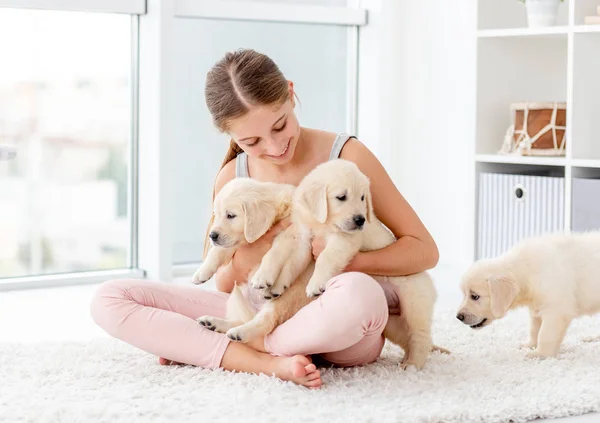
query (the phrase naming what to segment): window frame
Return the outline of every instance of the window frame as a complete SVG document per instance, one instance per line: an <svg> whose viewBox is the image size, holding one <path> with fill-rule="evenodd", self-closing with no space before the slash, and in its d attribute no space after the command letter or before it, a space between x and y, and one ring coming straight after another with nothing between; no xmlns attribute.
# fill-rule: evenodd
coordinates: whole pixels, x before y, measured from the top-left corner
<svg viewBox="0 0 600 423"><path fill-rule="evenodd" d="M170 52L171 30L177 19L216 19L346 26L348 35L347 52L347 83L346 130L350 133L357 133L357 109L360 28L368 24L366 9L358 7L360 0L347 0L347 7L294 4L279 4L256 1L224 0L0 0L0 7L31 9L83 11L91 12L131 14L132 23L131 51L132 116L128 203L131 216L131 244L128 258L129 268L101 271L52 274L0 279L0 291L56 286L92 284L115 278L145 278L170 282L173 278L191 275L199 263L175 264L172 259L173 237L171 227L173 208L170 196L173 164L169 160L172 146L167 142L172 133L170 122L173 108L169 82L174 75Z"/></svg>
<svg viewBox="0 0 600 423"><path fill-rule="evenodd" d="M139 174L138 170L139 116L139 15L146 12L146 0L112 0L108 1L100 0L0 0L0 13L3 8L109 13L125 13L131 15L131 66L130 71L131 90L130 129L128 175L128 204L130 232L128 254L126 260L128 267L103 270L97 270L74 272L51 273L13 277L0 277L0 292L5 291L74 285L92 284L115 278L145 278L145 271L138 266L138 194ZM14 147L6 150L16 152Z"/></svg>
<svg viewBox="0 0 600 423"><path fill-rule="evenodd" d="M25 9L60 10L69 11L101 12L110 13L120 13L138 15L146 13L146 0L0 0L0 8L4 7L8 8Z"/></svg>

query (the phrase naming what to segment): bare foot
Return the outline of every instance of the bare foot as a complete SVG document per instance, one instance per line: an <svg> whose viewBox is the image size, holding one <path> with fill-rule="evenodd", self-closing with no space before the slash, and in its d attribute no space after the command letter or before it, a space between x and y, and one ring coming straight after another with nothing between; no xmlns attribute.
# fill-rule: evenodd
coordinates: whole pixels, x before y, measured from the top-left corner
<svg viewBox="0 0 600 423"><path fill-rule="evenodd" d="M169 360L165 358L161 357L159 357L159 364L162 365L180 365L181 363L175 361Z"/></svg>
<svg viewBox="0 0 600 423"><path fill-rule="evenodd" d="M286 357L278 358L275 374L279 379L290 381L300 385L305 386L311 389L317 389L322 386L322 382L319 371L309 358L301 355L297 355L292 357Z"/></svg>

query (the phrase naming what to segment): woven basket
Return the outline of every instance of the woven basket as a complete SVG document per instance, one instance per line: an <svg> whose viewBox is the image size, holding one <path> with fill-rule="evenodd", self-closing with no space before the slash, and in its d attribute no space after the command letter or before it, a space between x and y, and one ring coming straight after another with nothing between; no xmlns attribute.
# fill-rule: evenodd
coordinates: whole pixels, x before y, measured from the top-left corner
<svg viewBox="0 0 600 423"><path fill-rule="evenodd" d="M517 154L527 156L564 156L566 144L566 103L515 103L511 105L512 124L507 130L500 154Z"/></svg>

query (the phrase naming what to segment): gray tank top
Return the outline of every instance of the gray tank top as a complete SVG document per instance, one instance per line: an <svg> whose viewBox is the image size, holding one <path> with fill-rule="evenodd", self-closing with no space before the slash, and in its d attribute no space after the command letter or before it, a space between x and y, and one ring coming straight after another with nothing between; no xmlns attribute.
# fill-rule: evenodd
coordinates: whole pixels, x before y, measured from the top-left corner
<svg viewBox="0 0 600 423"><path fill-rule="evenodd" d="M341 133L337 135L337 136L332 146L329 157L329 160L333 160L339 158L342 149L346 142L351 138L355 138L355 136L349 135L345 133ZM242 152L237 156L236 161L236 177L249 177L248 162L248 158L246 153Z"/></svg>

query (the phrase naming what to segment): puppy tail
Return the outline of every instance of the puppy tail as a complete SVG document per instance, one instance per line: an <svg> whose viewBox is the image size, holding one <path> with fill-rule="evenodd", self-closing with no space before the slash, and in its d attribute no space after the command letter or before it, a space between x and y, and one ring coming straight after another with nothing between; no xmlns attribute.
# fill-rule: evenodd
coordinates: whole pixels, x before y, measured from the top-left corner
<svg viewBox="0 0 600 423"><path fill-rule="evenodd" d="M433 345L432 347L432 351L436 351L445 354L450 354L452 353L448 350L442 347L436 346L438 345Z"/></svg>
<svg viewBox="0 0 600 423"><path fill-rule="evenodd" d="M256 313L255 312L250 305L247 299L244 297L243 292L239 285L235 282L233 289L228 300L228 310L235 310L236 315L234 320L242 321L244 323L251 321L254 317Z"/></svg>

